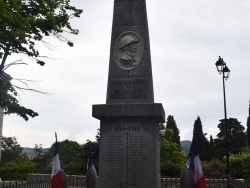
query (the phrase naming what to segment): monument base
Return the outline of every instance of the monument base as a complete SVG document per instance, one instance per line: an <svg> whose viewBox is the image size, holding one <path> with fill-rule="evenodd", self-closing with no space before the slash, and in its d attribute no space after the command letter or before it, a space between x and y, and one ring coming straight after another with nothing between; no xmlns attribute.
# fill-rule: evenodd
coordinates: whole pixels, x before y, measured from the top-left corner
<svg viewBox="0 0 250 188"><path fill-rule="evenodd" d="M159 145L159 122L165 122L165 114L162 105L153 103L155 104L127 104L105 105L93 105L93 117L101 120L100 133L99 169L98 188L160 188L160 168Z"/></svg>

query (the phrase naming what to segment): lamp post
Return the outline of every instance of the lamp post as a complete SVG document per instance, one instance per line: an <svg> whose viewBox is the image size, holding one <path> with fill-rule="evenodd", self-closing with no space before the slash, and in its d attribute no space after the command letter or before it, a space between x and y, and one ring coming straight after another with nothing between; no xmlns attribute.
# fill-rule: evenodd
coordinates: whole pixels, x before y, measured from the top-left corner
<svg viewBox="0 0 250 188"><path fill-rule="evenodd" d="M228 184L228 177L230 173L229 161L229 157L228 140L228 122L227 118L226 103L225 86L225 79L226 81L229 77L230 71L223 59L219 55L219 58L215 64L216 64L217 69L220 74L222 73L223 83L223 87L224 105L225 123L225 131L226 149L226 168L227 182L227 186Z"/></svg>

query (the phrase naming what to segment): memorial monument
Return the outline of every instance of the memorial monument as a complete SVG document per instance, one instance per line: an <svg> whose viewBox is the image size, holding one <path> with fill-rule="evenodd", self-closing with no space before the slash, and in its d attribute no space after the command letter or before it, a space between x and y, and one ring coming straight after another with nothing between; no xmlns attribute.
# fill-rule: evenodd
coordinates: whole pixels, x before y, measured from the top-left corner
<svg viewBox="0 0 250 188"><path fill-rule="evenodd" d="M165 113L161 103L154 103L153 81L152 75L148 26L145 0L114 0L114 5L113 20L111 42L108 80L106 104L93 105L92 116L100 120L99 165L99 169L98 188L160 188L160 168L159 145L159 123L165 123Z"/></svg>

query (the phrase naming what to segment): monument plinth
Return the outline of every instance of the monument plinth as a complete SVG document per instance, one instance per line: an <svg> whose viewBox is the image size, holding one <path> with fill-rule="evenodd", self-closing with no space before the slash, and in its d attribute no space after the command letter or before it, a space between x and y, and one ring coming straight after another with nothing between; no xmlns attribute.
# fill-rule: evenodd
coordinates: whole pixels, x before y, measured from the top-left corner
<svg viewBox="0 0 250 188"><path fill-rule="evenodd" d="M159 146L159 123L165 123L165 113L161 103L154 103L153 84L150 51L148 27L145 0L114 0L114 7L113 22L112 31L109 69L106 104L97 105L93 105L92 116L100 120L99 170L98 187L101 188L160 188L160 169Z"/></svg>

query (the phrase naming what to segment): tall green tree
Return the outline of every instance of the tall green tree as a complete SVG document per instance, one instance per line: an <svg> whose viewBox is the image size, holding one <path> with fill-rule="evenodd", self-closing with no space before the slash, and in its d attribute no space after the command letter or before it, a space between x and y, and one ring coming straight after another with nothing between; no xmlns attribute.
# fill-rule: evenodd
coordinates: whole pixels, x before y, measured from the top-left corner
<svg viewBox="0 0 250 188"><path fill-rule="evenodd" d="M82 10L78 9L70 4L70 0L48 0L44 1L38 0L0 0L0 9L1 11L0 18L0 80L3 80L0 83L0 101L1 101L0 105L4 110L5 114L15 113L27 120L29 116L34 117L38 115L37 113L19 104L17 95L16 88L22 89L33 90L25 86L23 87L14 87L9 81L7 82L1 77L10 66L25 64L29 63L21 60L13 61L15 62L8 61L8 57L13 54L22 54L29 57L33 61L42 66L45 64L44 59L44 54L40 55L37 45L38 43L42 43L48 46L46 39L49 36L53 36L57 38L61 41L66 42L69 46L73 46L72 42L66 38L63 34L66 33L77 35L79 31L71 26L70 22L71 18L80 17Z"/></svg>
<svg viewBox="0 0 250 188"><path fill-rule="evenodd" d="M209 151L209 142L205 136L207 135L203 133L202 123L199 116L198 116L194 123L193 132L193 139L197 141L196 142L197 149L199 153L200 159L203 160L207 159Z"/></svg>
<svg viewBox="0 0 250 188"><path fill-rule="evenodd" d="M180 137L179 133L180 135L179 129L178 129L175 121L173 116L169 115L167 119L166 126L166 128L173 130L172 141L178 145L181 146L180 143Z"/></svg>
<svg viewBox="0 0 250 188"><path fill-rule="evenodd" d="M2 163L6 163L6 162L14 160L18 158L19 157L20 157L22 151L22 147L20 145L17 141L16 137L2 137Z"/></svg>
<svg viewBox="0 0 250 188"><path fill-rule="evenodd" d="M84 151L82 146L77 143L78 142L67 140L67 139L61 142L58 142L59 157L61 162L62 168L64 169L65 173L69 175L73 175L82 174L84 171L85 170L83 162ZM49 150L47 156L52 161L55 144L55 143L54 143Z"/></svg>
<svg viewBox="0 0 250 188"><path fill-rule="evenodd" d="M245 128L241 124L236 118L230 118L227 120L228 140L228 144L229 152L233 154L235 154L239 152L245 147L247 146L247 137L245 131L244 133ZM217 140L216 138L214 143L215 147L215 150L217 150L217 155L219 155L220 159L222 156L220 155L225 154L226 134L226 130L225 119L222 119L218 125L218 127L220 131L217 135Z"/></svg>
<svg viewBox="0 0 250 188"><path fill-rule="evenodd" d="M214 151L214 140L212 136L213 135L210 135L209 148L209 152L206 158L206 159L210 160L214 157L213 153L214 155L213 149Z"/></svg>
<svg viewBox="0 0 250 188"><path fill-rule="evenodd" d="M250 147L250 100L249 103L249 112L247 120L247 136L248 144Z"/></svg>
<svg viewBox="0 0 250 188"><path fill-rule="evenodd" d="M185 164L186 158L185 154L179 146L178 144L172 141L173 135L174 134L172 129L166 128L165 124L160 124L160 156L161 176L164 177L179 177L180 174L182 169Z"/></svg>

